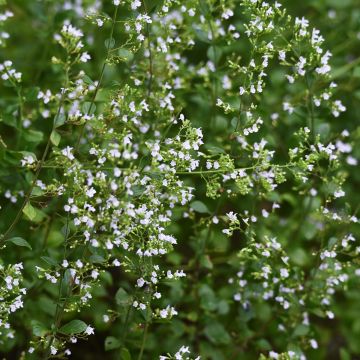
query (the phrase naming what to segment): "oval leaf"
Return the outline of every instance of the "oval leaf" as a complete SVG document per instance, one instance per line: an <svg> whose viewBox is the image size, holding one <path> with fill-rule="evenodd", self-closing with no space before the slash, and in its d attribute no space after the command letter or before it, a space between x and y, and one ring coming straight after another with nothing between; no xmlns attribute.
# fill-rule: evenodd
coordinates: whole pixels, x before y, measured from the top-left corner
<svg viewBox="0 0 360 360"><path fill-rule="evenodd" d="M53 130L51 134L50 139L53 145L58 146L60 142L61 138L61 136L57 131Z"/></svg>
<svg viewBox="0 0 360 360"><path fill-rule="evenodd" d="M23 213L27 216L30 221L32 221L34 220L36 216L36 212L34 207L29 203L27 203L23 209Z"/></svg>
<svg viewBox="0 0 360 360"><path fill-rule="evenodd" d="M122 306L126 305L130 302L131 298L129 294L122 288L120 288L116 293L115 298L117 305Z"/></svg>
<svg viewBox="0 0 360 360"><path fill-rule="evenodd" d="M73 320L71 321L60 328L59 331L60 333L68 335L78 334L83 332L86 330L87 326L88 325L84 322L80 320Z"/></svg>
<svg viewBox="0 0 360 360"><path fill-rule="evenodd" d="M110 336L105 339L105 351L108 351L116 349L120 347L121 345L120 341L114 337Z"/></svg>
<svg viewBox="0 0 360 360"><path fill-rule="evenodd" d="M20 237L14 237L7 240L6 241L14 244L18 246L30 248L28 249L32 250L32 248L30 244L24 239Z"/></svg>
<svg viewBox="0 0 360 360"><path fill-rule="evenodd" d="M193 210L199 213L210 213L209 209L207 207L203 202L199 201L195 201L191 203L190 206Z"/></svg>

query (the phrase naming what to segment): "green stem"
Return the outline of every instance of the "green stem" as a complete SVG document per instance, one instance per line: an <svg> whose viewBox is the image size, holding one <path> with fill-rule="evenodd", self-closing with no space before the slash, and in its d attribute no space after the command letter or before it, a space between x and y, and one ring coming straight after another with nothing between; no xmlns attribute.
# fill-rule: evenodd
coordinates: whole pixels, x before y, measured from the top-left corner
<svg viewBox="0 0 360 360"><path fill-rule="evenodd" d="M95 100L101 85L104 76L105 70L110 53L111 49L111 41L113 37L116 21L118 10L118 6L116 6L115 9L113 17L111 31L107 47L107 53L104 61L102 67L99 80L97 84L93 95L90 104L89 108L86 115L90 115L93 107L94 104L95 106ZM76 144L75 149L75 153L78 153L81 140L83 136L85 128L85 123L83 126L82 124L80 131Z"/></svg>
<svg viewBox="0 0 360 360"><path fill-rule="evenodd" d="M143 333L142 342L140 352L138 358L138 360L142 360L145 346L146 342L147 335L148 331L149 323L147 320L146 322Z"/></svg>
<svg viewBox="0 0 360 360"><path fill-rule="evenodd" d="M52 336L46 349L45 348L44 359L48 359L50 354L51 347L56 338L57 330L59 329L66 304L68 296L67 296L61 305L61 300L64 278L66 269L63 269L62 272L58 290L58 296L56 306L55 314L53 323L54 325ZM64 241L64 247L63 260L66 259L67 246L67 242L69 233L69 214L67 217L65 230Z"/></svg>
<svg viewBox="0 0 360 360"><path fill-rule="evenodd" d="M3 235L0 239L0 245L4 243L9 236L12 231L21 218L22 216L22 212L25 207L29 201L32 192L36 184L36 182L44 165L47 156L51 148L51 134L54 129L55 124L54 123L51 131L44 151L42 155L41 159L37 165L35 175L30 187L20 208L17 213L16 217ZM60 114L65 98L65 91L63 91L62 96L60 100L58 109L56 117ZM65 70L66 79L64 89L66 89L68 85L69 81L69 71L68 66Z"/></svg>

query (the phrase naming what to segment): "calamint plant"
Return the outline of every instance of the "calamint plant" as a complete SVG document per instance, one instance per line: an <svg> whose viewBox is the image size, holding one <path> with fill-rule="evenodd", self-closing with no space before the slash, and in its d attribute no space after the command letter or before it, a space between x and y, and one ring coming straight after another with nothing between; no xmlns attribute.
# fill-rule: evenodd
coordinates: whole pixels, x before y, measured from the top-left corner
<svg viewBox="0 0 360 360"><path fill-rule="evenodd" d="M1 158L0 267L0 352L8 359L214 359L329 359L333 350L344 360L360 354L358 310L359 267L357 169L359 155L354 146L360 137L351 91L354 83L345 77L360 69L358 59L343 60L348 45L333 41L336 67L332 68L333 51L315 25L327 30L328 20L346 13L356 0L343 1L347 4L309 21L291 1L231 0L125 0L27 1L0 2L0 77L0 154ZM349 22L349 32L360 35L360 22ZM334 0L325 2L335 7L340 3Z"/></svg>

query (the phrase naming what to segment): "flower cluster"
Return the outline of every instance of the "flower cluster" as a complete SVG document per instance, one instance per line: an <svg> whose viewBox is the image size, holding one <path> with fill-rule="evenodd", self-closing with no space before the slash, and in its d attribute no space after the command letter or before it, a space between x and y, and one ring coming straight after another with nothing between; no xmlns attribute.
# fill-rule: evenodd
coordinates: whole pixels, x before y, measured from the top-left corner
<svg viewBox="0 0 360 360"><path fill-rule="evenodd" d="M4 230L0 238L5 254L0 270L3 283L1 292L0 333L24 350L23 358L66 358L91 335L106 332L105 351L118 350L124 359L136 353L141 358L191 359L190 347L203 358L217 359L259 356L263 359L302 359L326 345L320 330L337 316L337 293L346 294L346 289L356 283L360 274L357 263L360 252L357 236L358 216L350 207L348 180L358 162L354 134L336 121L348 109L331 71L331 52L325 49L323 36L303 17L291 17L279 1L241 0L164 1L114 0L107 4L102 1L65 1L47 6L54 12L54 24L48 25L52 41L44 53L50 75L45 77L41 68L30 81L7 60L0 64L0 73L8 100L0 102L4 110L0 124L13 139L0 137L1 154L4 167L0 184ZM16 337L8 318L17 310L32 322ZM13 13L0 14L0 26ZM18 246L19 253L10 253L12 246ZM0 32L0 45L7 36ZM55 23L59 32L51 33Z"/></svg>

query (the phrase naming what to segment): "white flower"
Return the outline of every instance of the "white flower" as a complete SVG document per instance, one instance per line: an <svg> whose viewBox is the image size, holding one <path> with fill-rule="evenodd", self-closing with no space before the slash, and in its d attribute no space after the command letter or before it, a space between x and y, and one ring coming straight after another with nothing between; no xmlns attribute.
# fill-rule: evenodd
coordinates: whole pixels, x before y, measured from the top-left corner
<svg viewBox="0 0 360 360"><path fill-rule="evenodd" d="M316 340L314 339L310 339L310 345L313 349L317 349L318 348L318 344Z"/></svg>
<svg viewBox="0 0 360 360"><path fill-rule="evenodd" d="M141 6L141 1L139 0L134 0L131 4L131 8L132 10L136 10L137 8Z"/></svg>
<svg viewBox="0 0 360 360"><path fill-rule="evenodd" d="M88 325L84 332L86 335L93 335L94 333L94 328L89 325Z"/></svg>
<svg viewBox="0 0 360 360"><path fill-rule="evenodd" d="M335 316L333 312L331 311L326 311L326 314L329 319L334 319Z"/></svg>
<svg viewBox="0 0 360 360"><path fill-rule="evenodd" d="M86 52L82 53L82 54L80 58L80 61L85 63L92 58L91 57L87 52Z"/></svg>
<svg viewBox="0 0 360 360"><path fill-rule="evenodd" d="M280 273L281 277L285 278L289 277L289 273L287 269L283 268L281 270L280 268Z"/></svg>
<svg viewBox="0 0 360 360"><path fill-rule="evenodd" d="M225 215L229 218L230 222L236 222L237 220L237 214L235 214L235 213L231 211L232 212L230 212Z"/></svg>
<svg viewBox="0 0 360 360"><path fill-rule="evenodd" d="M75 158L73 154L72 153L73 147L68 146L62 150L61 153L70 160L74 160Z"/></svg>
<svg viewBox="0 0 360 360"><path fill-rule="evenodd" d="M146 281L142 278L139 278L137 281L137 286L141 288L142 287L144 286L145 282Z"/></svg>
<svg viewBox="0 0 360 360"><path fill-rule="evenodd" d="M26 155L28 156L24 156L24 157L21 161L21 165L23 166L32 165L35 161L34 157L30 155Z"/></svg>
<svg viewBox="0 0 360 360"><path fill-rule="evenodd" d="M337 198L343 197L345 196L345 192L342 190L340 189L334 192L334 197Z"/></svg>
<svg viewBox="0 0 360 360"><path fill-rule="evenodd" d="M86 191L86 195L90 198L93 198L96 193L96 190L92 187Z"/></svg>

